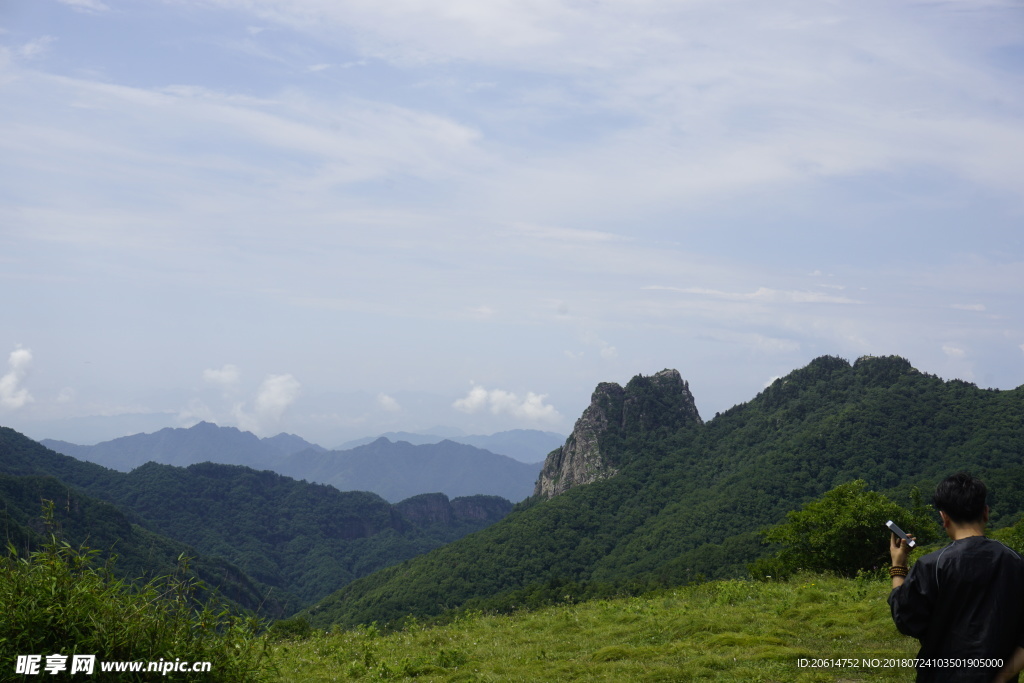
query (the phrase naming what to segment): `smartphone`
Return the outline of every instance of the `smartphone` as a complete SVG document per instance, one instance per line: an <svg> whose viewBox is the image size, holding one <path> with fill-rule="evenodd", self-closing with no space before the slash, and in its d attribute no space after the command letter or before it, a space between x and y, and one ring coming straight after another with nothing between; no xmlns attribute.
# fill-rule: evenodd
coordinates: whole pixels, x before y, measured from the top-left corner
<svg viewBox="0 0 1024 683"><path fill-rule="evenodd" d="M916 547L916 542L912 539L910 539L904 531L891 520L890 520L885 524L892 532L905 541L910 548Z"/></svg>

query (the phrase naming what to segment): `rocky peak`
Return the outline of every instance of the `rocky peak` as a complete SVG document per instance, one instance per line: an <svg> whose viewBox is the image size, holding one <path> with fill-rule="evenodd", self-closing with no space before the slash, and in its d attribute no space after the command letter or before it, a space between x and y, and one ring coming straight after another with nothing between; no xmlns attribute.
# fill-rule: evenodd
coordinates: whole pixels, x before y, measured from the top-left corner
<svg viewBox="0 0 1024 683"><path fill-rule="evenodd" d="M564 445L548 454L535 487L534 495L551 498L573 487L611 477L619 471L621 451L619 447L625 438L652 437L673 432L685 426L702 423L687 382L683 380L677 370L667 369L650 376L637 375L624 388L615 383L600 383L592 395L591 403L584 411Z"/></svg>

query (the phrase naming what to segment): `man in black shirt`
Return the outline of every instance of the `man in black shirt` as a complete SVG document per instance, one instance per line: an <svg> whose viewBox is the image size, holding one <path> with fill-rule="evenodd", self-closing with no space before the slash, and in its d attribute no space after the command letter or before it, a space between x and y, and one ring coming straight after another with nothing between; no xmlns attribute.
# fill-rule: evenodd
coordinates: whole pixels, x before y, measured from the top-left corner
<svg viewBox="0 0 1024 683"><path fill-rule="evenodd" d="M986 487L980 480L962 472L946 479L938 485L932 503L941 516L944 529L953 542L944 548L921 557L908 574L907 563L910 548L893 534L890 542L892 589L888 600L894 622L901 633L920 639L921 648L918 654L917 681L947 681L988 683L1017 680L1017 674L1024 666L1024 559L1002 544L983 536L990 509L985 505Z"/></svg>

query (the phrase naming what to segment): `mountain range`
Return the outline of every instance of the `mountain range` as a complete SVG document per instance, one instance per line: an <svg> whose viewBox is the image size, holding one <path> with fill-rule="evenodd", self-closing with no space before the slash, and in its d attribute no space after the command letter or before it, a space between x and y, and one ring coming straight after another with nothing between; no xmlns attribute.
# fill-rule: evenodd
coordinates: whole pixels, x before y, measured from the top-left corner
<svg viewBox="0 0 1024 683"><path fill-rule="evenodd" d="M124 472L129 472L149 462L181 466L212 462L270 470L295 478L334 486L340 490L371 491L394 503L422 493L440 492L450 497L474 495L496 495L516 502L531 495L539 471L540 461L530 464L477 447L445 439L437 442L426 436L426 443L394 442L382 437L349 449L329 451L289 433L261 439L251 433L202 421L189 428L166 428L154 433L128 436L86 447L52 439L40 441L46 447L69 456ZM485 443L505 444L507 450L522 452L550 442L549 433L530 430L515 430L486 437L467 437Z"/></svg>
<svg viewBox="0 0 1024 683"><path fill-rule="evenodd" d="M39 442L54 451L85 461L93 462L123 472L128 472L148 462L184 466L205 462L242 465L260 469L273 469L273 465L282 458L303 451L323 452L327 449L306 441L297 436L283 433L267 438L260 438L250 432L241 431L233 427L221 427L208 422L200 422L189 428L165 428L153 433L126 436L89 446L48 439L44 439Z"/></svg>
<svg viewBox="0 0 1024 683"><path fill-rule="evenodd" d="M350 492L240 465L201 463L181 467L151 462L124 473L61 455L9 429L0 428L0 493L9 535L21 547L33 544L44 531L33 508L41 498L54 500L61 523L78 538L113 544L135 563L166 566L175 548L194 548L210 575L246 605L253 595L270 595L263 613L281 617L307 605L300 614L315 626L395 623L409 616L428 618L461 609L508 610L552 600L581 599L722 577L745 577L747 564L771 552L759 532L837 486L857 479L906 506L918 488L926 497L943 476L967 468L989 484L992 528L1014 525L1024 516L1024 387L1002 392L921 373L900 357L864 357L854 362L826 355L772 383L753 398L705 421L686 380L675 369L633 378L625 385L599 383L568 439L548 454L526 499L515 505L491 495L451 499L443 493L425 493L393 504L370 492ZM337 471L339 453L309 449L277 458L326 463ZM351 449L388 449L396 445L385 439ZM413 454L425 446L401 445Z"/></svg>
<svg viewBox="0 0 1024 683"><path fill-rule="evenodd" d="M444 433L432 433L390 432L382 434L377 437L367 437L346 442L333 450L347 450L371 443L381 437L393 442L403 441L414 445L435 444L446 440L476 447L496 454L505 455L526 463L542 463L546 455L563 443L565 436L552 432L527 429L516 429L499 432L489 435L471 435Z"/></svg>
<svg viewBox="0 0 1024 683"><path fill-rule="evenodd" d="M533 496L498 523L426 554L353 582L303 613L315 625L395 622L407 616L428 617L455 609L504 610L551 600L575 599L649 587L684 584L701 578L745 577L747 564L771 551L758 532L838 485L859 479L908 508L916 486L927 497L941 478L961 469L969 469L987 482L992 500L991 525L997 527L1013 524L1024 514L1024 386L1011 391L984 390L961 380L946 381L917 371L905 359L865 357L853 363L826 355L774 382L756 397L705 422L698 413L687 382L674 369L634 378L627 384L601 383L565 444L548 455Z"/></svg>

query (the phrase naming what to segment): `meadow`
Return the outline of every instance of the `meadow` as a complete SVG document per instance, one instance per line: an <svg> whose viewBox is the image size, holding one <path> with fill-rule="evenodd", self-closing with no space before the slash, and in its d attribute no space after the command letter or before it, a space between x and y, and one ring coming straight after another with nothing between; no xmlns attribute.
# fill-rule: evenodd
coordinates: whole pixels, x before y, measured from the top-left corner
<svg viewBox="0 0 1024 683"><path fill-rule="evenodd" d="M900 635L892 624L887 603L888 581L877 576L849 579L803 573L785 581L716 581L660 591L643 596L562 604L538 610L501 615L466 613L443 625L427 626L412 622L400 630L385 632L373 625L341 631L314 631L303 639L278 641L271 648L272 677L282 681L396 680L490 682L583 681L913 681L914 669L892 665L893 661L915 656L918 642ZM825 668L801 667L801 660L857 660L860 665Z"/></svg>

